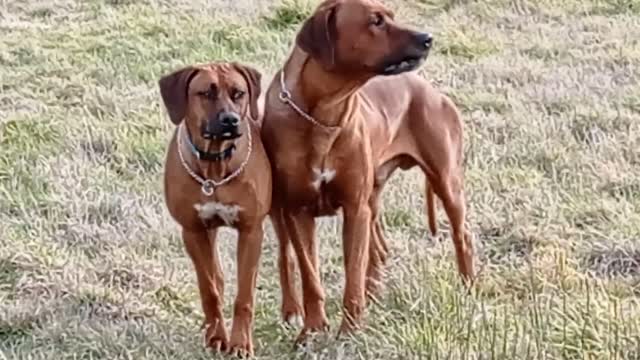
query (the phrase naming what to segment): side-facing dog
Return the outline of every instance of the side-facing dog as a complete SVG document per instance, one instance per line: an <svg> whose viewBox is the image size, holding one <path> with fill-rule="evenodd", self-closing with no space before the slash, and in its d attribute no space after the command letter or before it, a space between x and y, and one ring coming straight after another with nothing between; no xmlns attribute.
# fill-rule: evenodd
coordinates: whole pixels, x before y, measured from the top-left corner
<svg viewBox="0 0 640 360"><path fill-rule="evenodd" d="M346 282L343 299L344 315L340 332L350 331L360 326L365 304L365 292L376 290L387 252L378 212L380 195L384 185L395 170L418 166L426 176L430 229L435 232L434 193L441 199L451 224L459 271L466 283L474 276L473 247L470 234L466 228L462 160L463 127L457 108L450 99L433 88L430 83L413 72L427 56L432 46L432 35L411 30L395 22L393 13L375 0L327 0L320 4L312 16L306 20L296 38L296 44L284 66L275 76L267 92L262 130L263 142L273 165L274 199L271 215L280 243L280 269L283 298L283 315L286 322L300 315L304 316L304 324L299 341L310 331L326 330L328 324L324 308L325 296L320 277L314 230L316 217L336 214L340 208L343 214L343 245ZM295 249L302 278L303 302L302 307L295 296L290 245Z"/></svg>
<svg viewBox="0 0 640 360"><path fill-rule="evenodd" d="M226 351L243 356L253 354L252 334L256 280L263 237L263 222L270 209L272 192L271 168L260 138L258 102L260 91L261 74L251 67L236 63L211 63L213 64L188 66L159 79L160 92L171 121L177 126L169 145L165 167L165 201L171 216L181 225L184 244L195 268L205 320L205 340L207 345L219 351ZM216 232L220 226L234 227L238 231L237 254L237 294L234 305L232 331L229 339L223 317L224 277L217 251Z"/></svg>

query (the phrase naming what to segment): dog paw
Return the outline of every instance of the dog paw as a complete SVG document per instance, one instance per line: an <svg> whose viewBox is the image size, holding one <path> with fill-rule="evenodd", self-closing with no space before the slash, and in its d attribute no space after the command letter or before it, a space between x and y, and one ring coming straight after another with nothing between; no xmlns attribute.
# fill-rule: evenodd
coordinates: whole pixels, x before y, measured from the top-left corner
<svg viewBox="0 0 640 360"><path fill-rule="evenodd" d="M384 291L385 287L383 281L376 277L367 277L365 285L367 298L376 302L378 298Z"/></svg>
<svg viewBox="0 0 640 360"><path fill-rule="evenodd" d="M246 358L253 357L253 347L252 338L250 332L244 331L233 331L229 345L228 354L234 357L239 358Z"/></svg>
<svg viewBox="0 0 640 360"><path fill-rule="evenodd" d="M282 305L281 312L282 316L282 320L286 325L291 327L298 328L302 327L304 318L304 313L301 306L299 304L294 298L290 297L286 297Z"/></svg>
<svg viewBox="0 0 640 360"><path fill-rule="evenodd" d="M211 349L212 351L220 353L227 351L228 347L228 342L227 335L224 328L221 324L216 324L217 326L205 326L206 330L205 335L205 346Z"/></svg>
<svg viewBox="0 0 640 360"><path fill-rule="evenodd" d="M217 338L215 337L210 339L207 343L207 347L211 349L213 351L217 353L222 353L226 352L229 347L228 344L227 340L221 338Z"/></svg>
<svg viewBox="0 0 640 360"><path fill-rule="evenodd" d="M230 347L229 348L228 355L232 356L233 357L246 359L247 358L253 357L253 348L251 344L249 343L236 343L238 344L231 343Z"/></svg>
<svg viewBox="0 0 640 360"><path fill-rule="evenodd" d="M239 317L235 317L234 320L229 346L228 354L234 357L241 358L253 357L253 344L251 330L250 320Z"/></svg>
<svg viewBox="0 0 640 360"><path fill-rule="evenodd" d="M296 312L290 312L292 313L287 313L283 315L284 322L287 326L295 328L299 328L303 326L304 320L303 316L300 314Z"/></svg>
<svg viewBox="0 0 640 360"><path fill-rule="evenodd" d="M328 321L325 317L312 320L307 320L303 328L297 338L295 342L296 346L305 346L308 339L311 335L328 332L330 330Z"/></svg>
<svg viewBox="0 0 640 360"><path fill-rule="evenodd" d="M339 338L348 336L352 334L356 331L360 329L360 327L358 323L354 323L354 322L343 319L343 320L337 334L338 339Z"/></svg>

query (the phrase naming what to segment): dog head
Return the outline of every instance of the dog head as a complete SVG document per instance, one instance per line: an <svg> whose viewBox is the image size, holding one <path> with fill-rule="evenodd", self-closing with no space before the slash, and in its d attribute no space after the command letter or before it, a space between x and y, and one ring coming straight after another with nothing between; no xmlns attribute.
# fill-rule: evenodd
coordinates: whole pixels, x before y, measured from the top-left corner
<svg viewBox="0 0 640 360"><path fill-rule="evenodd" d="M193 137L198 135L207 140L222 141L235 139L242 135L240 125L243 120L250 117L257 121L259 116L258 99L261 89L261 74L252 67L236 63L214 63L206 65L189 66L162 77L159 81L160 92L171 121L177 125L184 120Z"/></svg>
<svg viewBox="0 0 640 360"><path fill-rule="evenodd" d="M416 69L426 58L432 45L432 36L427 33L414 31L395 22L393 13L376 0L327 0L320 4L313 15L306 20L296 38L296 44L322 65L326 71L339 72L360 76L392 75Z"/></svg>

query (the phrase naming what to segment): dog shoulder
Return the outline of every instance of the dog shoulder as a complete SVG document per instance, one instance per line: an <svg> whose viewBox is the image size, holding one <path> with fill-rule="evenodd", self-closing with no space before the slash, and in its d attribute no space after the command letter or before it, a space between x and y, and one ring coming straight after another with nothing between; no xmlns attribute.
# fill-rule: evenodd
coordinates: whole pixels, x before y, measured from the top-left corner
<svg viewBox="0 0 640 360"><path fill-rule="evenodd" d="M262 90L257 99L258 111L259 115L255 122L259 128L261 128L264 120L266 108L268 102L268 98L269 90L272 85L272 80L273 76L271 73L263 72L261 68L261 73L264 74L261 78L261 88Z"/></svg>
<svg viewBox="0 0 640 360"><path fill-rule="evenodd" d="M415 73L407 74L407 81L410 85L412 89L414 97L424 99L430 106L455 117L459 117L459 111L453 99L445 93L435 87L431 81L426 78Z"/></svg>
<svg viewBox="0 0 640 360"><path fill-rule="evenodd" d="M265 92L261 93L257 100L258 110L258 118L255 120L256 126L257 124L259 128L263 125L262 124L264 118L265 110L265 97L266 99Z"/></svg>

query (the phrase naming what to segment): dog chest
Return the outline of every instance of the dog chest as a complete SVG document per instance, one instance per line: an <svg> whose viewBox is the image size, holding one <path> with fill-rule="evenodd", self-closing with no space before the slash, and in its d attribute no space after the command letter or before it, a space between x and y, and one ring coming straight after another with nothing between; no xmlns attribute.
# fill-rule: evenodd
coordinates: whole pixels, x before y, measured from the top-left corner
<svg viewBox="0 0 640 360"><path fill-rule="evenodd" d="M203 222L208 223L219 221L228 226L231 226L237 223L239 219L240 213L243 209L238 204L227 204L215 201L209 201L201 203L196 203L193 205L199 217Z"/></svg>
<svg viewBox="0 0 640 360"><path fill-rule="evenodd" d="M334 179L336 174L336 170L326 167L312 167L312 180L311 185L316 191L320 191L321 187L329 183Z"/></svg>
<svg viewBox="0 0 640 360"><path fill-rule="evenodd" d="M338 174L335 169L328 167L311 167L297 173L307 173L307 176L290 176L282 183L280 183L280 189L286 189L286 198L289 206L302 208L313 213L317 216L326 216L335 214L339 206L339 196L334 185Z"/></svg>

